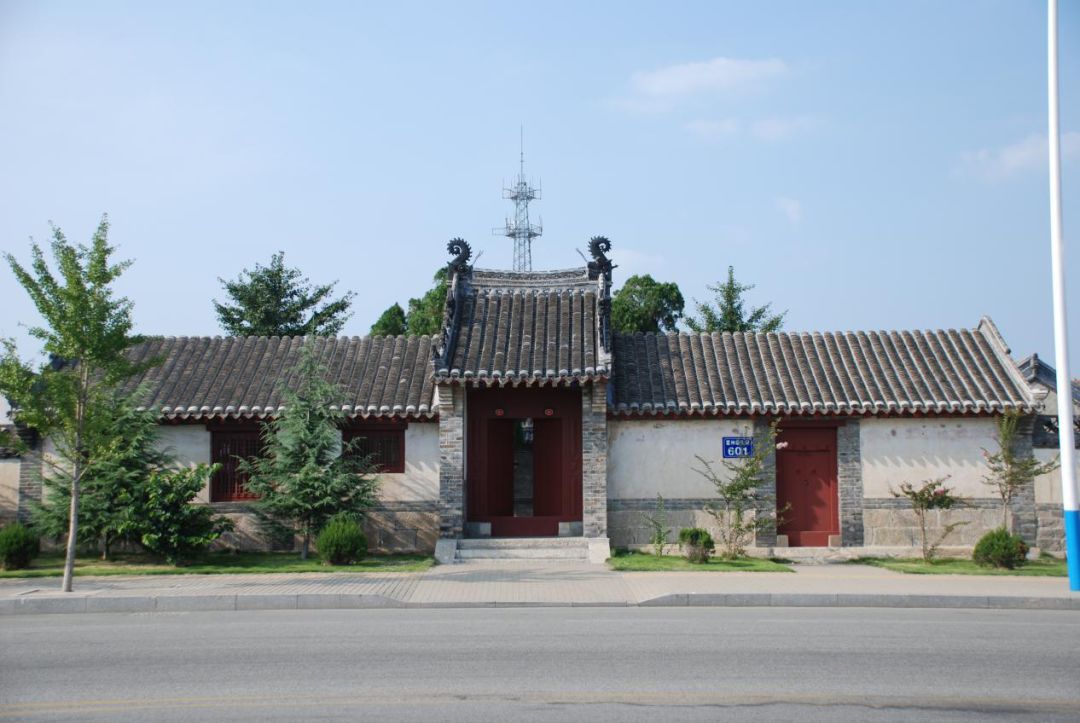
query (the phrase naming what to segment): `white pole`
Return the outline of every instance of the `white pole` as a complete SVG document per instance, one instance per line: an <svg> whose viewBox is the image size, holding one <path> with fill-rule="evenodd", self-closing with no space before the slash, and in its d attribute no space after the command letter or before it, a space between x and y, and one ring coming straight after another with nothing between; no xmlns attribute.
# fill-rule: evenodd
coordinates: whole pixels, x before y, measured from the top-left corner
<svg viewBox="0 0 1080 723"><path fill-rule="evenodd" d="M1080 510L1075 469L1073 407L1067 328L1067 313L1064 268L1064 249L1061 197L1061 181L1058 94L1058 63L1057 0L1048 0L1048 118L1051 228L1051 250L1053 289L1054 328L1059 440L1067 562L1071 590L1080 592Z"/></svg>

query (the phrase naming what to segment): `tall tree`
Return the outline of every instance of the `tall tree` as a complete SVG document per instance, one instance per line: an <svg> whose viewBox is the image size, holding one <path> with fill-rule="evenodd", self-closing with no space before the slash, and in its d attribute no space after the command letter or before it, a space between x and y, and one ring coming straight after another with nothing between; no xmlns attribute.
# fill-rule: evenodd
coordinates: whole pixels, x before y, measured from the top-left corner
<svg viewBox="0 0 1080 723"><path fill-rule="evenodd" d="M433 278L434 286L420 298L411 298L408 303L407 330L409 334L418 335L433 335L440 332L443 319L443 315L448 286L448 270L444 267L438 270Z"/></svg>
<svg viewBox="0 0 1080 723"><path fill-rule="evenodd" d="M395 336L402 335L407 333L407 315L399 303L395 303L385 311L371 327L370 334L374 336Z"/></svg>
<svg viewBox="0 0 1080 723"><path fill-rule="evenodd" d="M231 336L273 336L336 335L351 315L349 309L355 294L351 291L336 300L331 296L337 282L314 287L298 268L285 268L283 251L272 256L269 266L256 265L254 270L244 269L234 282L218 278L232 303L213 302L220 323L224 331Z"/></svg>
<svg viewBox="0 0 1080 723"><path fill-rule="evenodd" d="M1001 500L1002 528L1011 533L1010 509L1013 499L1027 486L1032 485L1037 477L1051 473L1059 467L1059 461L1057 457L1047 462L1040 462L1031 454L1016 454L1016 444L1022 415L1014 410L1009 410L997 419L997 429L996 440L999 448L994 453L983 448L983 454L986 460L988 472L983 478L984 483L993 489Z"/></svg>
<svg viewBox="0 0 1080 723"><path fill-rule="evenodd" d="M699 317L687 317L686 322L691 329L697 332L745 332L760 331L765 332L778 331L782 326L786 311L776 314L772 314L772 303L746 310L744 294L755 287L751 284L741 284L736 280L733 266L729 266L726 282L708 287L716 296L713 304L694 301Z"/></svg>
<svg viewBox="0 0 1080 723"><path fill-rule="evenodd" d="M298 381L295 389L281 388L285 410L264 429L264 456L240 464L248 474L247 490L259 497L255 505L260 515L274 523L286 526L303 537L301 559L307 559L311 538L336 514L362 515L374 502L378 482L367 458L342 445L341 428L345 417L337 406L342 398L341 391L325 379L325 370L320 364L311 343L303 348L296 374Z"/></svg>
<svg viewBox="0 0 1080 723"><path fill-rule="evenodd" d="M137 542L138 536L134 523L134 504L151 473L166 466L170 460L158 444L156 416L151 410L139 410L135 399L123 394L108 394L89 408L83 454L88 463L84 466L80 484L78 534L80 545L98 547L103 560L108 560L113 543L122 539ZM71 477L75 459L70 458L71 448L60 448L57 455L46 458L42 479L45 495L32 509L35 527L43 534L54 539L61 539L69 528Z"/></svg>
<svg viewBox="0 0 1080 723"><path fill-rule="evenodd" d="M612 323L615 330L622 333L645 332L659 333L676 330L678 320L682 317L684 309L684 299L677 285L671 282L663 283L656 281L648 274L631 276L613 296L611 309Z"/></svg>
<svg viewBox="0 0 1080 723"><path fill-rule="evenodd" d="M114 296L114 282L130 265L131 261L112 262L113 247L108 244L108 219L103 217L89 245L71 245L58 227L53 227L52 253L57 271L51 269L40 246L32 242L30 266L25 268L10 253L4 256L19 282L31 298L45 325L30 328L30 334L39 340L50 361L36 370L19 359L13 342L7 341L0 362L0 392L9 398L19 420L52 439L64 457L71 459L69 524L62 590L70 593L77 545L81 479L94 460L88 442L101 415L94 412L117 384L142 370L125 356L125 351L140 339L132 334L132 304L127 298Z"/></svg>

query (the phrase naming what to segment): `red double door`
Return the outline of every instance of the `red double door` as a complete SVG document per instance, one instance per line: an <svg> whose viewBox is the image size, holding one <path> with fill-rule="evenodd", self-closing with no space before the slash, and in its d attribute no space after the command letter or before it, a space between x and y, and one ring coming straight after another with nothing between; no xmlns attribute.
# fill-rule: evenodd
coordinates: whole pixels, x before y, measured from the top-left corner
<svg viewBox="0 0 1080 723"><path fill-rule="evenodd" d="M786 444L776 452L777 507L782 521L778 528L779 534L787 535L789 546L827 546L830 536L839 534L839 494L838 489L836 427L782 428L777 441Z"/></svg>
<svg viewBox="0 0 1080 723"><path fill-rule="evenodd" d="M581 397L578 389L512 389L470 390L467 401L467 447L466 518L468 522L486 522L491 524L491 534L496 537L553 536L558 534L559 522L582 521L581 426Z"/></svg>

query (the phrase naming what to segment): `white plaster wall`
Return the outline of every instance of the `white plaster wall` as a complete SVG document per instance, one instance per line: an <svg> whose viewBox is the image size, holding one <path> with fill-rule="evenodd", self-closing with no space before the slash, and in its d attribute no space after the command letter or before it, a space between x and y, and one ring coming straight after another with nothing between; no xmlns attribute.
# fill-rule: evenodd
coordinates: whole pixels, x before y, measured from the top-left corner
<svg viewBox="0 0 1080 723"><path fill-rule="evenodd" d="M995 420L990 418L946 419L890 419L868 418L860 422L860 439L864 493L865 498L891 498L890 487L897 490L901 483L908 482L917 485L926 480L949 476L945 484L960 494L969 497L993 497L992 490L981 481L987 471L983 449L993 451L997 448Z"/></svg>
<svg viewBox="0 0 1080 723"><path fill-rule="evenodd" d="M439 446L438 423L409 423L405 431L405 473L380 474L379 498L384 501L424 501L439 500Z"/></svg>
<svg viewBox="0 0 1080 723"><path fill-rule="evenodd" d="M752 436L754 426L744 420L714 419L636 419L631 420L608 420L608 497L614 499L654 498L658 492L666 498L699 498L715 496L713 484L692 469L699 466L697 454L713 463L722 457L722 436ZM726 471L719 462L713 468L722 474Z"/></svg>
<svg viewBox="0 0 1080 723"><path fill-rule="evenodd" d="M1035 496L1037 504L1048 503L1063 504L1060 466L1056 470L1048 474L1037 477L1035 481ZM1044 463L1058 458L1060 453L1055 449L1034 449L1034 455L1038 461ZM1080 454L1074 454L1075 470L1076 479L1080 479Z"/></svg>
<svg viewBox="0 0 1080 723"><path fill-rule="evenodd" d="M158 446L172 456L180 466L194 466L201 463L209 464L211 456L211 433L202 425L159 425L158 430ZM196 501L208 504L210 495L209 483L196 495Z"/></svg>
<svg viewBox="0 0 1080 723"><path fill-rule="evenodd" d="M12 458L0 459L0 520L4 521L14 519L17 511L20 460L17 456Z"/></svg>

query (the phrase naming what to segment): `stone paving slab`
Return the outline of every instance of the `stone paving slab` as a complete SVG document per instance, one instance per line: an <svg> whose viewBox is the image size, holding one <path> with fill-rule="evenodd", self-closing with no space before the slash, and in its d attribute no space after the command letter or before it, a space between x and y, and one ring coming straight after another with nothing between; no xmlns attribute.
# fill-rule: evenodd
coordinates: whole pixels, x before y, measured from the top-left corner
<svg viewBox="0 0 1080 723"><path fill-rule="evenodd" d="M448 565L411 573L304 573L294 574L133 576L75 578L76 593L59 592L59 578L0 580L0 615L13 614L227 610L522 607L653 606L873 607L1080 610L1080 594L1070 592L1065 578L909 575L862 565L818 565L795 568L796 573L614 572L601 564L497 561Z"/></svg>

